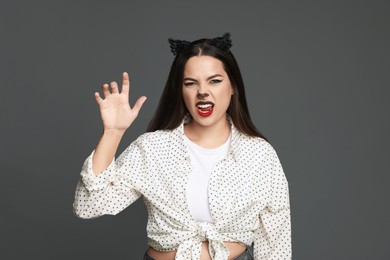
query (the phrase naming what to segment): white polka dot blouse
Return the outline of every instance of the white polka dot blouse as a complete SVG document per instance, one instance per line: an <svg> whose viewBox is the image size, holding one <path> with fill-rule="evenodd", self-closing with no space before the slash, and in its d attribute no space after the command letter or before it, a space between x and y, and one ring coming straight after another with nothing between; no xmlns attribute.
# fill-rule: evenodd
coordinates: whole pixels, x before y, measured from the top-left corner
<svg viewBox="0 0 390 260"><path fill-rule="evenodd" d="M202 241L208 240L210 253L214 259L221 260L228 259L229 251L222 241L239 242L246 245L254 244L254 259L291 259L291 228L288 183L276 153L270 144L260 137L249 137L240 132L231 123L232 139L227 156L218 162L211 174L208 191L210 212L214 223L201 223L194 220L188 208L186 193L187 181L192 169L189 153L184 142L184 119L182 124L174 130L160 130L143 134L134 141L107 169L97 176L92 172L92 154L87 158L82 168L80 180L77 185L73 207L76 215L82 218L93 218L107 214L116 215L142 196L148 211L147 235L149 246L160 251L177 250L176 259L200 259Z"/></svg>

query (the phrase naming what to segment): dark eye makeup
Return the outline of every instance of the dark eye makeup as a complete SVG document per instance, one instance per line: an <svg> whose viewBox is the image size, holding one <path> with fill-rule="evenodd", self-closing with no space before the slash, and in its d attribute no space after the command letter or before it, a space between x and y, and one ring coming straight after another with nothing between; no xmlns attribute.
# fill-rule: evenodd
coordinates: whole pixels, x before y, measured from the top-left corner
<svg viewBox="0 0 390 260"><path fill-rule="evenodd" d="M183 86L188 86L189 87L195 85L195 82L191 81L186 82L182 83L185 85Z"/></svg>
<svg viewBox="0 0 390 260"><path fill-rule="evenodd" d="M213 84L221 83L223 81L220 79L212 79L210 82Z"/></svg>

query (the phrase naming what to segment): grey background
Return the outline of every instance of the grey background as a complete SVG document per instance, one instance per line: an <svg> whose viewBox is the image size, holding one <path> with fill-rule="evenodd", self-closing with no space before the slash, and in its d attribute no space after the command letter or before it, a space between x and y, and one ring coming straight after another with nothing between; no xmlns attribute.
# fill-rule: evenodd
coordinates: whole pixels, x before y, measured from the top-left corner
<svg viewBox="0 0 390 260"><path fill-rule="evenodd" d="M141 259L146 247L146 211L141 199L117 216L109 216L87 221L78 219L71 213L74 191L83 161L95 147L102 130L98 109L92 94L104 83L120 79L121 72L128 71L131 78L131 103L142 94L149 97L138 118L121 143L121 151L145 129L155 109L173 58L167 42L168 37L190 40L219 36L228 31L232 34L234 53L240 65L246 85L248 101L254 122L268 137L280 156L289 182L292 211L293 259L390 259L389 188L390 181L388 168L389 146L389 58L390 34L389 1L213 1L115 1L0 1L0 30L1 136L0 241L0 259Z"/></svg>

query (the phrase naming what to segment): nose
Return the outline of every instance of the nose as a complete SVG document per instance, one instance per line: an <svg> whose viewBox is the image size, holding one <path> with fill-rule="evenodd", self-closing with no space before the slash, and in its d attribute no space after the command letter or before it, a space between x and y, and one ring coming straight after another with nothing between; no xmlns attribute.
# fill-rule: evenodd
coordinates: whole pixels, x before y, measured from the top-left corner
<svg viewBox="0 0 390 260"><path fill-rule="evenodd" d="M204 99L210 95L207 93L198 93L197 95L197 99L198 98L202 100L206 100Z"/></svg>

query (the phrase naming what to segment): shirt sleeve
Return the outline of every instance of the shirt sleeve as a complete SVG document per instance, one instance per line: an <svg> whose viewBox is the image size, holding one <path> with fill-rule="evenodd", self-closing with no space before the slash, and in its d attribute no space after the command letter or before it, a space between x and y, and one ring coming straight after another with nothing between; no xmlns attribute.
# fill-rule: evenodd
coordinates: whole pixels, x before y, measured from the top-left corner
<svg viewBox="0 0 390 260"><path fill-rule="evenodd" d="M117 160L113 160L106 170L102 172L97 176L93 173L92 166L92 157L94 152L86 159L83 165L81 173L81 178L77 184L73 206L73 210L76 215L81 218L95 218L106 214L113 215L117 214L139 198L141 195L137 188L137 183L141 182L145 161L145 154L137 141L135 141L119 156Z"/></svg>
<svg viewBox="0 0 390 260"><path fill-rule="evenodd" d="M277 155L273 148L271 147L265 168L268 173L268 189L268 202L266 207L259 213L260 223L260 227L255 231L254 252L254 256L255 260L264 259L270 260L291 259L291 231L290 208L288 183Z"/></svg>

